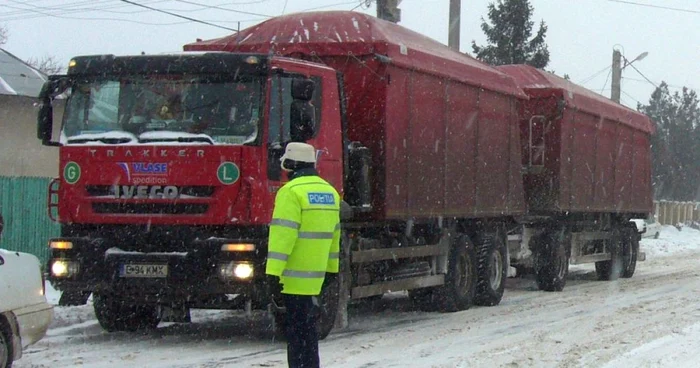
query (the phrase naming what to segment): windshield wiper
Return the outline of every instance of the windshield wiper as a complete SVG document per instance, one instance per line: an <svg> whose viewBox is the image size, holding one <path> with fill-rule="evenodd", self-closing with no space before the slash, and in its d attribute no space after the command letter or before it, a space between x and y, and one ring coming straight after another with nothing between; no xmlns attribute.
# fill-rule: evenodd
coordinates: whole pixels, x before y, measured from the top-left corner
<svg viewBox="0 0 700 368"><path fill-rule="evenodd" d="M104 137L102 138L78 138L68 139L68 144L80 144L94 142L99 142L107 144L121 144L133 142L131 138L108 138Z"/></svg>
<svg viewBox="0 0 700 368"><path fill-rule="evenodd" d="M214 141L210 138L205 137L201 136L197 136L195 137L175 137L169 138L171 137L147 138L139 138L139 143L147 143L168 142L193 143L201 142L204 143L214 144Z"/></svg>
<svg viewBox="0 0 700 368"><path fill-rule="evenodd" d="M135 143L137 140L133 134L122 131L107 131L109 132L90 133L86 133L74 135L66 139L66 144L84 144L93 142L97 142L107 144L120 144Z"/></svg>

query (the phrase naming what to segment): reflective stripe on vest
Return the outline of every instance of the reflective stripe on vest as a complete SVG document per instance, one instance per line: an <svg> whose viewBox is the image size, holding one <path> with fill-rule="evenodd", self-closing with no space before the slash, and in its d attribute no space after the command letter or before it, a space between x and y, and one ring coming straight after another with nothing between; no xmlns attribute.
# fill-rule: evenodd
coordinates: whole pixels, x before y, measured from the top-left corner
<svg viewBox="0 0 700 368"><path fill-rule="evenodd" d="M300 271L290 270L287 270L283 271L283 276L287 277L300 278L312 279L313 278L324 278L325 276L325 271L321 272L315 271Z"/></svg>
<svg viewBox="0 0 700 368"><path fill-rule="evenodd" d="M298 234L298 238L303 239L333 239L333 235L335 235L331 232L299 232Z"/></svg>
<svg viewBox="0 0 700 368"><path fill-rule="evenodd" d="M288 255L280 252L268 252L267 258L270 259L274 259L283 261L287 261L289 257Z"/></svg>
<svg viewBox="0 0 700 368"><path fill-rule="evenodd" d="M301 225L298 223L294 221L282 219L276 219L276 218L271 220L270 225L276 225L284 227L286 227L294 229L299 229Z"/></svg>

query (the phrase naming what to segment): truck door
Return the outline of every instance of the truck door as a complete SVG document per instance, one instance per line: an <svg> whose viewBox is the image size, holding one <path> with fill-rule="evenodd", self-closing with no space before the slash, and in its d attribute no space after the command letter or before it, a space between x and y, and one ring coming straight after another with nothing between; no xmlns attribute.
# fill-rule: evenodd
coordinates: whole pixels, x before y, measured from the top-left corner
<svg viewBox="0 0 700 368"><path fill-rule="evenodd" d="M321 177L333 184L340 193L342 189L342 131L340 127L340 113L337 80L335 74L331 71L322 70L315 73L307 71L291 72L285 68L285 72L272 75L269 82L270 89L269 98L268 124L266 133L268 149L267 173L270 187L280 186L287 181L286 175L281 170L279 160L283 153L287 143L294 141L299 141L313 145L317 151L317 168ZM293 123L292 113L298 113L300 101L294 101L291 93L294 82L304 80L313 80L314 88L313 93L307 107L303 107L313 120L311 131L306 134L295 134Z"/></svg>

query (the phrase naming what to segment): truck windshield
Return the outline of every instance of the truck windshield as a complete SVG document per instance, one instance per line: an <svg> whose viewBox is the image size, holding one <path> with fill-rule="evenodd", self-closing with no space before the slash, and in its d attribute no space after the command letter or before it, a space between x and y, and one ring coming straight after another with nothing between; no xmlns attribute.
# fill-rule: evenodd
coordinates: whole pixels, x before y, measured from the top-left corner
<svg viewBox="0 0 700 368"><path fill-rule="evenodd" d="M66 105L61 140L63 144L84 144L95 143L102 144L174 142L220 144L250 144L256 142L259 130L264 81L262 77L239 77L234 80L203 76L173 75L167 76L120 76L76 80Z"/></svg>

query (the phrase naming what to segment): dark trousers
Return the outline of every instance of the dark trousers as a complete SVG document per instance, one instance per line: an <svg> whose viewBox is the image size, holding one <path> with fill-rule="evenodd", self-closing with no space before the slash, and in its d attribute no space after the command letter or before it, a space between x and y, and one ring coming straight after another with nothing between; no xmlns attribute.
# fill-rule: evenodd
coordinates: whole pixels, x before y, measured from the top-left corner
<svg viewBox="0 0 700 368"><path fill-rule="evenodd" d="M286 311L286 331L288 364L290 368L320 368L318 343L317 322L318 321L316 307L314 304L314 297L310 296L283 294Z"/></svg>

